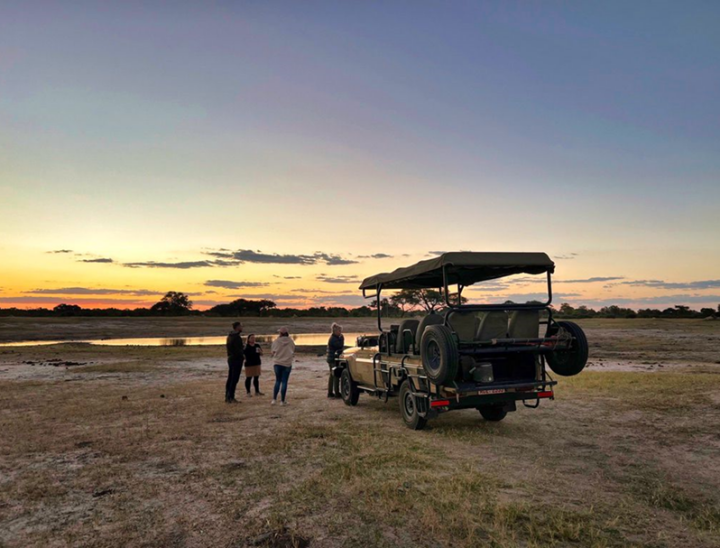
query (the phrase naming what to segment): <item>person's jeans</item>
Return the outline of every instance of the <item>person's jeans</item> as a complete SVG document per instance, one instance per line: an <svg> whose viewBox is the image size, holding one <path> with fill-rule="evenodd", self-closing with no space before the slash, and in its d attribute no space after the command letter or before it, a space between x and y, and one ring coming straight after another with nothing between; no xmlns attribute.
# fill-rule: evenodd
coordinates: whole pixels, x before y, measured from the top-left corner
<svg viewBox="0 0 720 548"><path fill-rule="evenodd" d="M240 377L243 364L243 360L239 360L228 358L228 377L226 383L226 400L230 400L235 399L235 391Z"/></svg>
<svg viewBox="0 0 720 548"><path fill-rule="evenodd" d="M328 387L328 396L335 395L340 395L339 378L335 376L332 368L336 366L334 361L331 363L328 362L328 366L330 370L329 372Z"/></svg>
<svg viewBox="0 0 720 548"><path fill-rule="evenodd" d="M276 379L273 391L273 400L276 400L279 390L281 393L282 402L285 400L287 390L288 380L293 366L285 366L274 364L274 370Z"/></svg>

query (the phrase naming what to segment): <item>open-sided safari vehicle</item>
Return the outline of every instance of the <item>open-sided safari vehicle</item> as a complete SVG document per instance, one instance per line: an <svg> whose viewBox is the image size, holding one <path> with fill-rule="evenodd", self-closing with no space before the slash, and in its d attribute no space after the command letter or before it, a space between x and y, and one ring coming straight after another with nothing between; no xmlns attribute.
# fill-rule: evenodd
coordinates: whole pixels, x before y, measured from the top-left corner
<svg viewBox="0 0 720 548"><path fill-rule="evenodd" d="M546 369L546 364L555 374L568 376L578 374L585 366L588 355L588 344L581 327L571 322L554 321L550 305L552 298L551 276L555 265L545 253L501 253L451 252L410 266L367 278L359 286L365 297L377 299L379 336L358 338L358 346L347 350L337 359L335 373L341 377L341 396L347 405L357 405L360 392L367 392L388 401L388 397L398 395L403 420L409 428L421 429L439 413L456 409L477 408L485 420L500 421L522 401L526 407L537 407L542 399L552 399L555 384ZM517 274L547 275L548 300L543 303L509 304L462 304L462 289L475 283L496 279ZM421 318L402 319L399 325L383 331L380 295L385 289L440 289L445 299L443 314L429 314ZM450 286L457 286L457 291L450 293Z"/></svg>

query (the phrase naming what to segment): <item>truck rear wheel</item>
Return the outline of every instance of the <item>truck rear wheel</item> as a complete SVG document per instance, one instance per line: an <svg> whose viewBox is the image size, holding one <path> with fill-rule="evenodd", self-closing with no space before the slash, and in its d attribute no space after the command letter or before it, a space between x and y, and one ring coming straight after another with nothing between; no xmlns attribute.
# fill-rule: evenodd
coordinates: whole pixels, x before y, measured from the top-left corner
<svg viewBox="0 0 720 548"><path fill-rule="evenodd" d="M587 363L588 355L588 344L587 339L582 329L574 322L561 321L557 323L558 327L564 330L568 335L572 337L572 341L569 348L556 350L548 354L546 358L549 366L552 371L559 375L566 376L574 376L581 372Z"/></svg>
<svg viewBox="0 0 720 548"><path fill-rule="evenodd" d="M488 421L497 422L501 421L505 418L507 414L507 410L501 406L490 405L482 406L477 408L483 418Z"/></svg>
<svg viewBox="0 0 720 548"><path fill-rule="evenodd" d="M451 329L443 325L430 325L425 330L421 339L421 357L424 370L429 380L434 383L440 385L453 381L456 377L459 365L459 356L457 343Z"/></svg>
<svg viewBox="0 0 720 548"><path fill-rule="evenodd" d="M416 403L415 398L412 392L408 381L404 381L401 386L399 394L399 399L402 416L405 425L414 430L421 430L427 425L427 420L419 415Z"/></svg>
<svg viewBox="0 0 720 548"><path fill-rule="evenodd" d="M353 381L348 368L347 367L343 369L341 376L340 385L341 397L346 405L353 406L357 405L359 397L359 390L356 383Z"/></svg>

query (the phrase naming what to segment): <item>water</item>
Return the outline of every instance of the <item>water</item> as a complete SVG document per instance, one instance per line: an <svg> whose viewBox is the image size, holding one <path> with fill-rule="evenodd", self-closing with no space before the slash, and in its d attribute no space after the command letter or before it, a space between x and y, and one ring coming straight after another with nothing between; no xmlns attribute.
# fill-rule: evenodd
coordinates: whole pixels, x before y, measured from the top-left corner
<svg viewBox="0 0 720 548"><path fill-rule="evenodd" d="M70 343L81 343L108 346L192 346L223 345L226 341L226 336L211 336L207 337L169 337L147 338L104 339L86 340L55 340L25 341L5 343L0 343L0 347L16 347ZM326 345L330 336L327 332L322 334L315 333L290 335L297 345ZM256 335L256 343L269 345L278 335ZM346 345L354 345L357 337L364 333L345 333Z"/></svg>

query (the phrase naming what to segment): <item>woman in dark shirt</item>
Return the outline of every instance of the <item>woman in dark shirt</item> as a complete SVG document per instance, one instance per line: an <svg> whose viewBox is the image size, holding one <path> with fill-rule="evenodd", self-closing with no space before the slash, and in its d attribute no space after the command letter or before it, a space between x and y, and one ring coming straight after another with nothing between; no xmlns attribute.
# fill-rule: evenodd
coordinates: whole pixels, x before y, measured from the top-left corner
<svg viewBox="0 0 720 548"><path fill-rule="evenodd" d="M252 395L250 390L251 382L254 384L255 394L259 396L265 395L259 389L259 377L261 373L261 360L262 350L259 344L256 343L254 334L250 334L247 339L247 343L244 351L245 359L245 372L246 376L245 383L246 392L248 397Z"/></svg>

